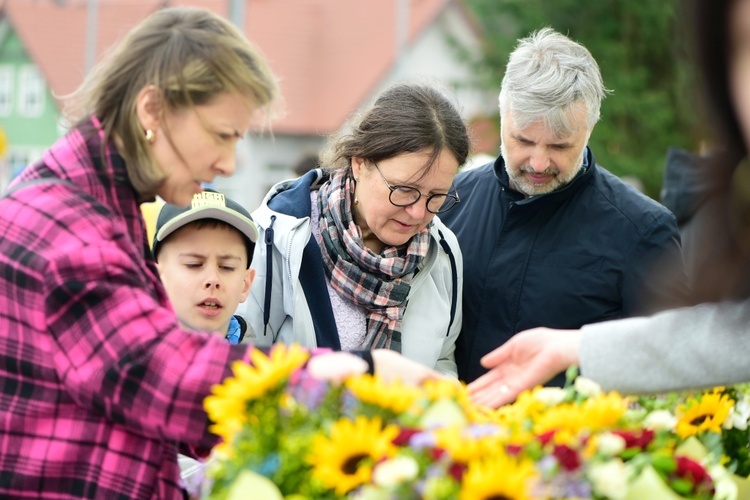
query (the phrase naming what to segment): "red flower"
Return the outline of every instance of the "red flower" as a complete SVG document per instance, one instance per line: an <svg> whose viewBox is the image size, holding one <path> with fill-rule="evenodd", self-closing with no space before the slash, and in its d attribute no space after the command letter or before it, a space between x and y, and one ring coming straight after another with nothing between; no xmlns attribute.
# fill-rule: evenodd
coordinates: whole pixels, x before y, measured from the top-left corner
<svg viewBox="0 0 750 500"><path fill-rule="evenodd" d="M566 471L576 471L581 465L581 461L577 452L566 445L556 445L553 451L553 455Z"/></svg>
<svg viewBox="0 0 750 500"><path fill-rule="evenodd" d="M643 450L654 440L654 431L650 429L644 429L636 431L614 430L612 433L621 437L625 440L625 445L626 449L635 448Z"/></svg>
<svg viewBox="0 0 750 500"><path fill-rule="evenodd" d="M557 430L552 430L547 432L546 432L537 436L537 438L543 446L546 446L554 436L556 431Z"/></svg>
<svg viewBox="0 0 750 500"><path fill-rule="evenodd" d="M704 483L710 485L713 480L701 463L684 456L675 456L676 468L675 475L683 479L688 479L697 487Z"/></svg>
<svg viewBox="0 0 750 500"><path fill-rule="evenodd" d="M402 446L407 446L412 436L421 432L421 430L412 428L401 428L399 433L392 441L393 445L404 447Z"/></svg>
<svg viewBox="0 0 750 500"><path fill-rule="evenodd" d="M506 451L509 455L514 456L518 456L523 449L523 447L519 445L515 445L511 444L506 446Z"/></svg>
<svg viewBox="0 0 750 500"><path fill-rule="evenodd" d="M431 449L430 454L431 459L435 461L439 461L445 454L446 456L446 450L442 448L437 448L437 447Z"/></svg>
<svg viewBox="0 0 750 500"><path fill-rule="evenodd" d="M457 462L453 462L450 466L448 470L449 475L459 482L461 481L465 472L467 468L467 464Z"/></svg>

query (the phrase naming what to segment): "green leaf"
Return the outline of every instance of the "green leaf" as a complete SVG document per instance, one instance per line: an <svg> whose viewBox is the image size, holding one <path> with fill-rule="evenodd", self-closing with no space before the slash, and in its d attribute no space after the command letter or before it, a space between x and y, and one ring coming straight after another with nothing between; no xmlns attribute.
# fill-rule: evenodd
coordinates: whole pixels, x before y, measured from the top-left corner
<svg viewBox="0 0 750 500"><path fill-rule="evenodd" d="M673 473L676 469L676 462L674 458L670 456L653 454L651 457L651 463L655 469L664 473L667 474Z"/></svg>

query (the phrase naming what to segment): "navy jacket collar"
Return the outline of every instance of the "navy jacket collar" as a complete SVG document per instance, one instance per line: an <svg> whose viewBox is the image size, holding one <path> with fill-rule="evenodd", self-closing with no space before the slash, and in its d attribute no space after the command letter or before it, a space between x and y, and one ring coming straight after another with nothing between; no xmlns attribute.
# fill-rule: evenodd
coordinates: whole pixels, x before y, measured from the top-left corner
<svg viewBox="0 0 750 500"><path fill-rule="evenodd" d="M301 177L286 189L275 194L268 202L268 207L275 211L298 218L309 217L311 213L311 209L310 192L324 183L330 176L329 171L321 169L313 169Z"/></svg>
<svg viewBox="0 0 750 500"><path fill-rule="evenodd" d="M570 183L559 190L547 194L524 198L523 194L510 187L508 174L505 168L504 160L502 156L498 156L494 164L494 172L500 186L516 203L523 204L542 202L545 204L550 203L557 203L569 198L582 189L586 185L590 183L598 174L594 157L590 148L586 147L584 155L584 159L582 167L585 167Z"/></svg>

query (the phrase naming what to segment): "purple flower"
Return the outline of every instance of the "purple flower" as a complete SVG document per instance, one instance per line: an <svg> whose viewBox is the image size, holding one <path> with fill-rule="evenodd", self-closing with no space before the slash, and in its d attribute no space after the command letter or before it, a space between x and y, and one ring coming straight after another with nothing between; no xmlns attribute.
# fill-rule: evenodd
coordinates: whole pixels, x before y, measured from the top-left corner
<svg viewBox="0 0 750 500"><path fill-rule="evenodd" d="M493 424L473 424L465 429L465 433L473 438L478 439L488 436L493 436L497 435L500 431L497 425Z"/></svg>
<svg viewBox="0 0 750 500"><path fill-rule="evenodd" d="M288 387L288 391L291 396L301 404L305 406L313 412L317 409L328 391L329 385L327 381L319 380L310 375L306 370L297 370L292 376Z"/></svg>
<svg viewBox="0 0 750 500"><path fill-rule="evenodd" d="M424 448L430 448L436 446L436 441L434 436L429 432L421 432L413 435L409 442L410 447L416 450Z"/></svg>

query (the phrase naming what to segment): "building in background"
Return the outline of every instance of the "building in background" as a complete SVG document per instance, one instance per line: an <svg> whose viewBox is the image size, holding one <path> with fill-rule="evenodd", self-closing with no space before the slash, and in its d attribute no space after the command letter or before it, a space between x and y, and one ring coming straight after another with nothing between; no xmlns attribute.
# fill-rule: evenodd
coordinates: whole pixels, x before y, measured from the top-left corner
<svg viewBox="0 0 750 500"><path fill-rule="evenodd" d="M241 30L265 53L274 72L279 76L284 101L283 114L272 124L272 131L250 137L238 145L238 168L231 180L217 178L216 187L253 210L273 183L294 176L294 167L306 155L324 145L326 136L338 130L356 109L369 103L392 82L417 80L438 83L454 89L465 118L496 112L496 97L473 90L473 74L454 49L453 40L472 50L480 51L479 32L464 6L457 0L246 0L238 11L234 0L0 0L0 126L8 136L7 169L1 185L14 170L37 158L65 130L61 120L60 99L80 85L93 57L97 58L134 25L160 6L188 5L209 8L226 17L241 11Z"/></svg>
<svg viewBox="0 0 750 500"><path fill-rule="evenodd" d="M86 0L0 0L0 127L7 137L7 151L4 159L0 157L0 189L4 188L10 179L31 162L39 158L46 149L66 131L60 107L61 98L75 90L82 81L87 69L87 26L88 4ZM95 49L92 54L101 54L129 29L155 9L155 2L100 0L108 7L99 9L96 40L92 40Z"/></svg>
<svg viewBox="0 0 750 500"><path fill-rule="evenodd" d="M0 129L4 137L5 146L0 157L0 189L4 189L10 179L26 166L28 162L40 156L45 147L49 146L60 134L62 130L57 127L58 119L57 105L46 84L37 64L29 54L18 34L4 18L0 22Z"/></svg>

